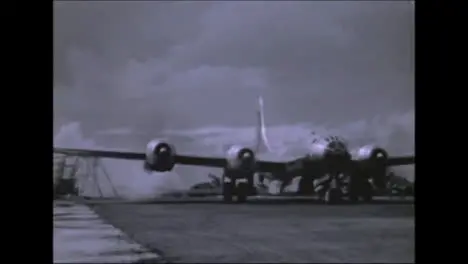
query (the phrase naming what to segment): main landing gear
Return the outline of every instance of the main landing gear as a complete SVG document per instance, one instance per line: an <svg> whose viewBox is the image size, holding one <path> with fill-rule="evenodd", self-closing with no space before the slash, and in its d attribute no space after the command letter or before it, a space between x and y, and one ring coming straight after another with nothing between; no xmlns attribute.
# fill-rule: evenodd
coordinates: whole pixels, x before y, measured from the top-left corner
<svg viewBox="0 0 468 264"><path fill-rule="evenodd" d="M234 199L238 203L243 203L247 201L247 197L254 194L253 173L239 172L224 172L223 178L222 191L223 201L227 203L231 203Z"/></svg>
<svg viewBox="0 0 468 264"><path fill-rule="evenodd" d="M373 189L372 185L369 181L368 178L361 175L356 174L349 177L348 192L349 200L353 203L358 202L361 197L362 201L367 203L372 201L373 197Z"/></svg>
<svg viewBox="0 0 468 264"><path fill-rule="evenodd" d="M327 174L322 177L318 178L312 180L312 177L303 177L299 184L299 195L311 195L316 194L325 204L342 204L348 197L350 202L357 202L360 198L365 202L371 202L373 197L373 189L372 185L367 178L359 174L351 175L345 175L340 173L340 174L333 175Z"/></svg>

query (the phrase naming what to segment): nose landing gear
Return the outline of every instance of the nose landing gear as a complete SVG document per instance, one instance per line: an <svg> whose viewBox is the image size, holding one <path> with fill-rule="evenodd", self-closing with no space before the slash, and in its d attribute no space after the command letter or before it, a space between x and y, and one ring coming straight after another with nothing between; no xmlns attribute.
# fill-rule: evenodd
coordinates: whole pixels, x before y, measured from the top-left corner
<svg viewBox="0 0 468 264"><path fill-rule="evenodd" d="M320 200L328 204L338 204L342 202L344 197L343 186L343 176L338 174L338 175L325 174L323 177L312 180L312 177L302 177L302 178L299 184L299 188L298 193L302 195L308 195L317 194Z"/></svg>

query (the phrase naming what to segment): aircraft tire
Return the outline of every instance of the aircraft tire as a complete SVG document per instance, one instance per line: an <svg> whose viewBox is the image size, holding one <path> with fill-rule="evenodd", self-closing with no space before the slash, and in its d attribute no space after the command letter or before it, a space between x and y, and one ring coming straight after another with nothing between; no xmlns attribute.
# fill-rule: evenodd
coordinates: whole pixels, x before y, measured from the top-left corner
<svg viewBox="0 0 468 264"><path fill-rule="evenodd" d="M338 188L331 188L326 191L323 199L326 204L337 204L341 202L342 200L342 195L343 197L341 190Z"/></svg>
<svg viewBox="0 0 468 264"><path fill-rule="evenodd" d="M236 190L237 202L240 203L245 203L247 200L247 198L249 190L249 185L244 183L241 183L237 186Z"/></svg>
<svg viewBox="0 0 468 264"><path fill-rule="evenodd" d="M359 197L357 193L354 190L350 189L349 192L349 199L351 203L357 203L359 201Z"/></svg>
<svg viewBox="0 0 468 264"><path fill-rule="evenodd" d="M363 182L362 185L361 195L364 202L367 203L372 202L373 198L372 187L371 183L366 180L366 181Z"/></svg>
<svg viewBox="0 0 468 264"><path fill-rule="evenodd" d="M314 193L315 193L315 189L313 181L311 177L306 177L302 176L299 182L298 191L299 195L310 195Z"/></svg>
<svg viewBox="0 0 468 264"><path fill-rule="evenodd" d="M408 197L406 196L414 196L414 187L410 186L405 186L402 191L402 196Z"/></svg>
<svg viewBox="0 0 468 264"><path fill-rule="evenodd" d="M223 185L222 193L223 195L223 202L227 203L231 203L233 199L234 189L233 183L231 182L228 183L224 182Z"/></svg>
<svg viewBox="0 0 468 264"><path fill-rule="evenodd" d="M350 201L350 202L355 203L359 201L359 198L362 198L364 202L371 202L373 198L372 187L372 186L368 180L360 175L352 175L350 178L349 188L348 190L348 194Z"/></svg>

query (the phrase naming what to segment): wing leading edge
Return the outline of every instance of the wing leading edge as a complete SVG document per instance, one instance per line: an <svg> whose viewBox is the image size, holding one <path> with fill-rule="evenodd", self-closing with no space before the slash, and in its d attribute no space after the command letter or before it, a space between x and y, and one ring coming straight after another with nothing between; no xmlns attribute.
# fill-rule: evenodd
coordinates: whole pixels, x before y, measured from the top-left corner
<svg viewBox="0 0 468 264"><path fill-rule="evenodd" d="M317 159L319 160L309 160L306 158L299 158L292 161L282 163L282 167L277 167L278 171L279 170L286 167L286 171L290 173L296 173L297 175L301 175L305 166L312 168L315 166L319 167L323 164L323 160ZM398 166L411 165L415 165L415 155L406 155L404 156L398 156L388 157L385 163L386 167ZM352 160L352 164L357 166L363 161L356 160Z"/></svg>
<svg viewBox="0 0 468 264"><path fill-rule="evenodd" d="M132 160L137 160L144 161L146 158L145 153L139 152L120 151L104 150L79 149L63 148L54 148L54 153L67 155L81 157L93 157L117 159ZM222 168L226 167L227 163L226 158L216 157L208 157L189 155L175 155L174 160L176 164L185 165L200 166L217 167ZM282 170L286 170L288 162L279 162L260 160L256 163L258 171L271 172Z"/></svg>
<svg viewBox="0 0 468 264"><path fill-rule="evenodd" d="M121 151L101 150L82 149L60 148L54 148L54 153L67 155L71 156L82 157L92 157L109 158L116 159L135 160L139 160L144 161L146 157L144 153L136 152Z"/></svg>
<svg viewBox="0 0 468 264"><path fill-rule="evenodd" d="M406 155L408 156L399 156L389 157L387 160L386 165L389 166L396 166L411 165L415 164L415 156L411 155Z"/></svg>
<svg viewBox="0 0 468 264"><path fill-rule="evenodd" d="M54 153L62 154L81 157L94 157L118 159L133 160L139 160L144 161L146 157L144 153L140 152L119 151L105 150L78 149L64 148L54 148ZM215 167L224 168L226 165L226 159L219 157L208 157L189 155L175 155L175 160L176 164L186 165ZM257 171L270 172L290 170L295 170L292 168L300 169L303 159L299 159L294 161L284 162L271 161L261 160L257 161ZM398 166L415 164L415 156L410 155L406 156L396 156L387 158L386 166Z"/></svg>

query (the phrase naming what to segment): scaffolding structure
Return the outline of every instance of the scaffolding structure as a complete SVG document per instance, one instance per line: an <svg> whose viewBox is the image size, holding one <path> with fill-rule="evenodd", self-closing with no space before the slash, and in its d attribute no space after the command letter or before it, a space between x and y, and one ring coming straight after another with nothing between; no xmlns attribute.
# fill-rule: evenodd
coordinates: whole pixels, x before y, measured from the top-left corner
<svg viewBox="0 0 468 264"><path fill-rule="evenodd" d="M54 156L54 169L53 173L54 187L54 195L63 196L75 195L85 197L105 198L102 186L106 183L110 188L112 197L119 197L119 194L112 181L107 170L99 157L78 157L63 155Z"/></svg>

